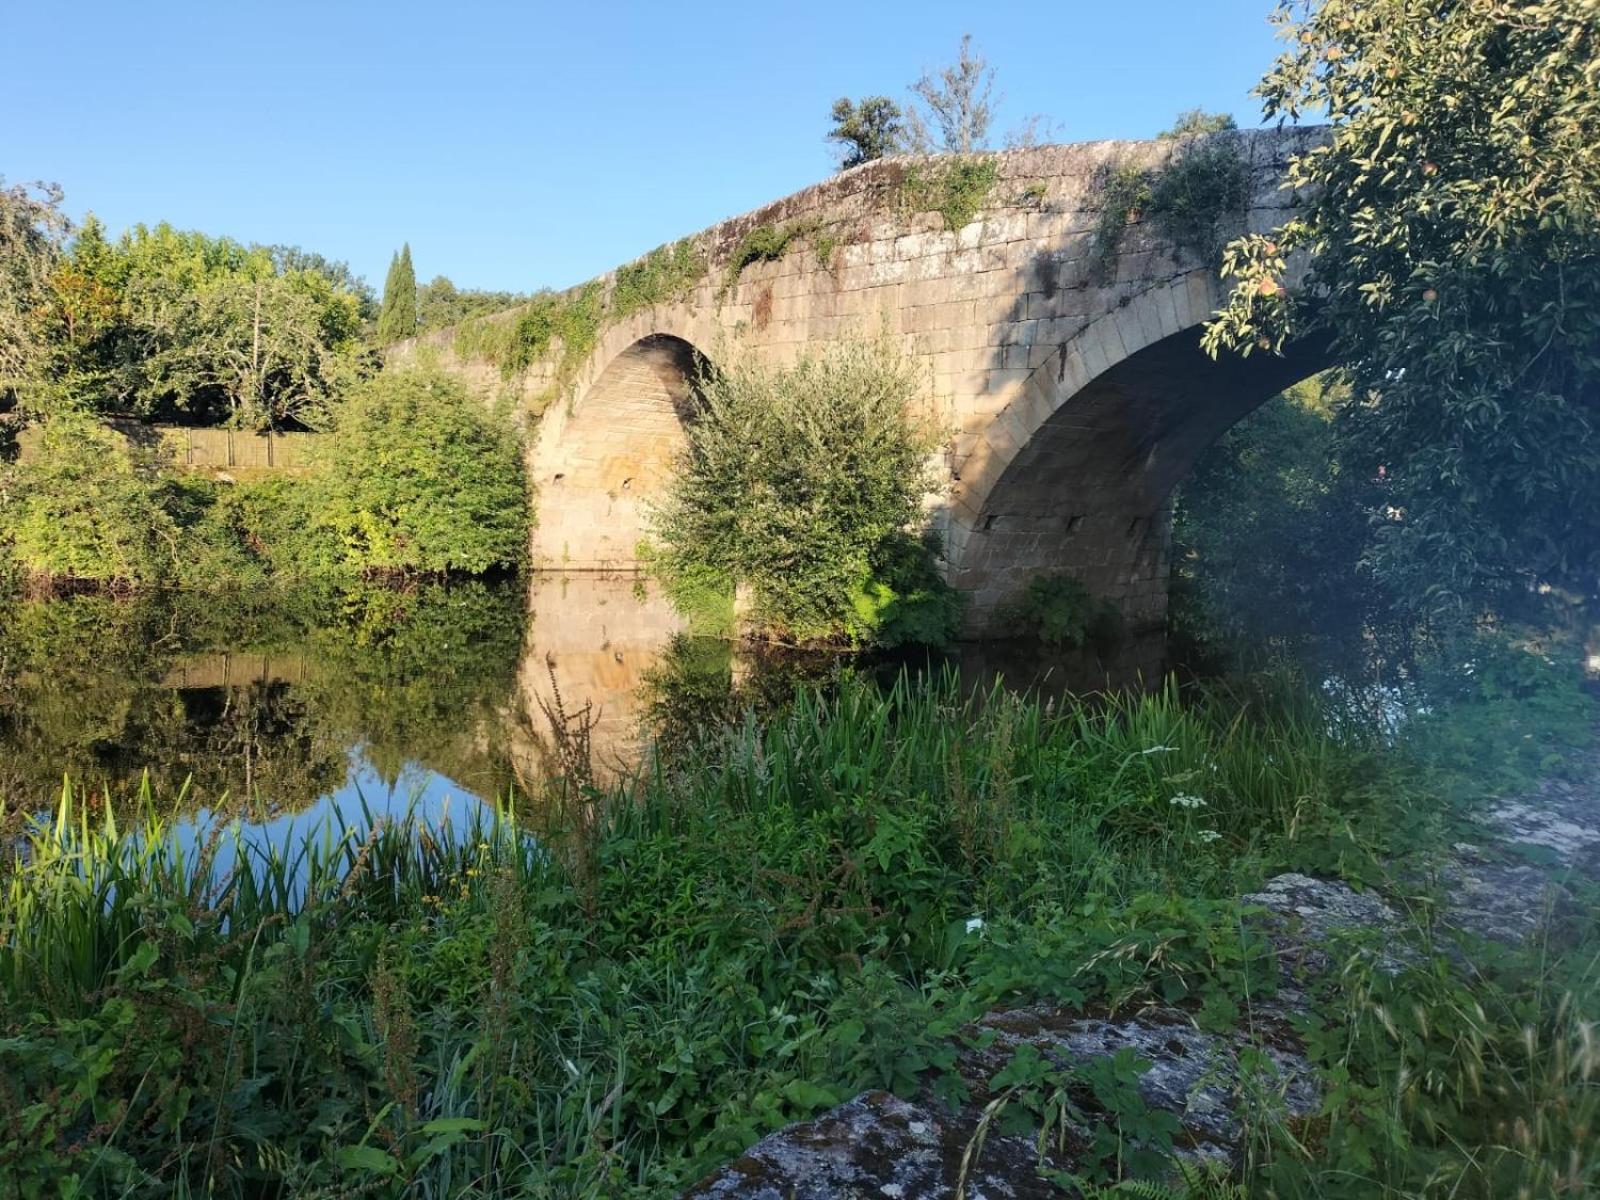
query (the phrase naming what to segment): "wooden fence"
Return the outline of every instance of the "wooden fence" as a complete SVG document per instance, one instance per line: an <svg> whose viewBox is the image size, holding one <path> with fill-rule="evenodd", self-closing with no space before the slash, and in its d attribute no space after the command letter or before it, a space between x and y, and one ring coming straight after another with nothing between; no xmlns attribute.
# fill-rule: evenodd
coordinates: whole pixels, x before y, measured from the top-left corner
<svg viewBox="0 0 1600 1200"><path fill-rule="evenodd" d="M309 464L309 451L317 436L309 433L260 433L244 430L155 425L123 420L110 420L107 425L133 440L159 443L166 448L177 466L197 470L292 471L305 469ZM41 430L28 426L18 437L22 461L37 457Z"/></svg>

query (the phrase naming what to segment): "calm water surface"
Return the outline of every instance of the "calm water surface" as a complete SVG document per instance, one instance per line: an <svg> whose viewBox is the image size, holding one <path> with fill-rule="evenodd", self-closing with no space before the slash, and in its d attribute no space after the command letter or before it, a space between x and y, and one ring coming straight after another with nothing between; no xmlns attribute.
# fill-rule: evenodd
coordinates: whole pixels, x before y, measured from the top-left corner
<svg viewBox="0 0 1600 1200"><path fill-rule="evenodd" d="M551 720L587 711L597 770L611 775L635 766L650 736L670 745L710 723L783 701L799 681L831 679L841 662L828 656L759 658L724 643L684 637L682 622L659 595L631 580L569 574L520 583L431 586L405 593L373 589L220 596L84 597L15 605L0 617L0 800L9 813L48 810L69 777L76 794L126 810L138 806L143 780L166 807L178 802L186 841L219 817L239 821L246 840L283 846L315 831L412 813L426 823L473 818L484 804L538 794L552 769ZM975 687L1003 677L1057 690L1105 683L1106 667L1080 658L1044 671L1037 651L969 646L957 662ZM864 668L889 674L903 663Z"/></svg>

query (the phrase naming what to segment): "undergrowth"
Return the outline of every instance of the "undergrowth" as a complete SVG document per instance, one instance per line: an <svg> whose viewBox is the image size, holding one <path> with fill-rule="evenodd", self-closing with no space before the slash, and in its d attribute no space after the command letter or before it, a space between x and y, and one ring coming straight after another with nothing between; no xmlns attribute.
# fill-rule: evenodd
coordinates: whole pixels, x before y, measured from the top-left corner
<svg viewBox="0 0 1600 1200"><path fill-rule="evenodd" d="M964 1023L989 1008L1038 1001L1112 1012L1177 1003L1208 1028L1229 1028L1274 987L1275 966L1234 898L1280 869L1357 874L1440 833L1431 787L1444 768L1413 748L1332 726L1314 696L1273 702L1271 689L1183 699L1176 691L1061 709L999 692L966 700L952 678L876 688L847 681L829 698L806 691L766 722L743 721L654 764L631 791L599 792L580 768L586 716L554 715L575 765L544 807L464 826L375 825L365 812L293 846L255 844L218 825L197 839L165 824L155 796L136 827L91 818L69 790L8 864L0 926L0 1152L24 1195L172 1195L660 1196L673 1193L769 1131L869 1088L960 1090L951 1070ZM1594 1118L1593 949L1460 984L1431 958L1395 979L1351 968L1301 1031L1325 1072L1325 1109L1309 1126L1256 1130L1245 1181L1250 1194L1356 1196L1458 1195L1579 1194L1595 1180L1582 1148ZM1143 1066L1130 1060L1070 1085L1123 1099L1096 1187L1103 1192L1137 1149L1171 1145L1171 1132L1127 1097ZM1005 1078L1022 1114L1045 1111L1061 1087L1019 1062ZM1455 702L1489 722L1519 702L1483 688Z"/></svg>

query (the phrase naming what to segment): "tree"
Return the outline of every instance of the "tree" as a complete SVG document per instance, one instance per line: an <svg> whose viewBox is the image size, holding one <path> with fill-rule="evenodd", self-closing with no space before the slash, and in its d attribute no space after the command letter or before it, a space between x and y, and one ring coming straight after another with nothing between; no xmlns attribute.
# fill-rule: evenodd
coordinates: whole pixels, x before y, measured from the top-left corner
<svg viewBox="0 0 1600 1200"><path fill-rule="evenodd" d="M288 245L275 244L264 247L278 273L286 275L306 271L321 275L337 289L348 293L357 299L361 320L375 320L378 313L377 299L369 283L354 272L346 262L330 259L319 253Z"/></svg>
<svg viewBox="0 0 1600 1200"><path fill-rule="evenodd" d="M377 340L384 346L416 334L418 323L417 286L408 242L392 260L385 282L383 297L377 325Z"/></svg>
<svg viewBox="0 0 1600 1200"><path fill-rule="evenodd" d="M62 192L57 185L23 184L6 187L0 176L0 402L14 401L37 387L43 374L48 343L39 325L38 310L47 300L51 276L60 260L69 224L61 210Z"/></svg>
<svg viewBox="0 0 1600 1200"><path fill-rule="evenodd" d="M140 416L182 415L254 428L319 424L330 398L360 371L356 345L360 326L359 299L316 270L298 269L280 274L268 249L161 227L137 228L120 243L120 287L124 318L120 347L114 354L120 382L113 395Z"/></svg>
<svg viewBox="0 0 1600 1200"><path fill-rule="evenodd" d="M1238 127L1232 115L1224 113L1209 113L1197 107L1179 113L1172 127L1157 135L1163 139L1169 139L1233 131Z"/></svg>
<svg viewBox="0 0 1600 1200"><path fill-rule="evenodd" d="M749 589L753 625L781 637L802 640L847 636L856 641L881 638L886 626L898 631L936 626L925 641L947 636L955 610L909 531L919 523L922 499L929 486L927 455L935 439L916 410L927 396L927 381L917 366L887 343L845 343L777 369L740 355L702 383L703 403L665 501L652 518L657 539L656 564L677 601L692 606ZM943 616L931 623L921 618L930 608Z"/></svg>
<svg viewBox="0 0 1600 1200"><path fill-rule="evenodd" d="M519 293L458 288L449 278L440 275L418 289L418 332L455 326L472 317L487 313L504 311L527 301L528 295Z"/></svg>
<svg viewBox="0 0 1600 1200"><path fill-rule="evenodd" d="M926 116L913 107L908 116L908 138L913 147L924 152L939 151L964 154L987 148L995 101L993 94L994 69L974 50L971 34L962 37L956 63L932 73L924 73L909 89L926 110Z"/></svg>
<svg viewBox="0 0 1600 1200"><path fill-rule="evenodd" d="M1273 352L1291 336L1323 327L1351 371L1355 399L1339 413L1342 461L1383 483L1369 563L1423 613L1457 618L1547 595L1595 598L1600 589L1600 137L1600 89L1594 85L1600 30L1594 5L1561 0L1325 0L1281 5L1277 17L1292 45L1259 86L1269 118L1324 113L1332 126L1326 143L1293 158L1286 181L1304 198L1293 219L1274 232L1235 241L1225 266L1236 281L1229 303L1207 332L1209 348ZM1291 297L1282 284L1292 256L1309 262L1304 290Z"/></svg>
<svg viewBox="0 0 1600 1200"><path fill-rule="evenodd" d="M897 152L903 148L904 124L902 111L895 102L884 96L869 96L856 103L847 98L835 100L831 114L834 126L826 137L839 145L841 154L840 169L847 169Z"/></svg>
<svg viewBox="0 0 1600 1200"><path fill-rule="evenodd" d="M520 442L509 421L494 413L458 379L430 370L387 370L357 387L340 409L317 462L317 521L334 533L343 549L343 565L360 571L481 573L515 566L523 557L530 522Z"/></svg>
<svg viewBox="0 0 1600 1200"><path fill-rule="evenodd" d="M167 227L135 227L115 243L107 242L99 222L90 217L51 275L48 301L39 311L51 353L44 392L66 406L126 411L148 418L228 421L251 428L312 423L337 389L359 372L360 299L335 272L313 264L290 266L280 251Z"/></svg>

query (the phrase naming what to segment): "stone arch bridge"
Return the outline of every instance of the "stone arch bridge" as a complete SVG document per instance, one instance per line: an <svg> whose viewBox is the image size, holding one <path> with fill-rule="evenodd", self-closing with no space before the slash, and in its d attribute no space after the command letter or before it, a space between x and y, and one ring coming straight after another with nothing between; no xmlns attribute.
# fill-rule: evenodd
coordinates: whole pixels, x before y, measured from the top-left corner
<svg viewBox="0 0 1600 1200"><path fill-rule="evenodd" d="M535 360L509 376L453 330L396 347L396 358L435 353L445 365L541 414L530 452L539 510L531 546L536 569L563 571L635 570L649 500L662 488L693 414L692 383L699 360L714 360L734 340L777 363L835 340L887 332L927 362L947 439L938 461L942 488L929 499L930 519L944 536L948 580L966 595L970 635L1003 634L1005 608L1037 573L1066 572L1120 607L1134 631L1160 627L1166 617L1171 496L1202 450L1230 425L1289 384L1327 365L1320 345L1293 345L1285 355L1208 357L1198 346L1203 325L1223 299L1215 259L1163 236L1160 221L1132 211L1109 256L1097 253L1107 177L1124 165L1159 170L1182 143L1099 142L1008 151L971 160L968 212L940 199L960 160L899 158L869 163L696 235L632 266L633 272L691 262L652 303L622 302L617 282L627 266L565 296L599 313L582 354L550 340ZM1276 227L1297 199L1280 185L1288 158L1318 139L1317 131L1271 130L1227 135L1245 167L1248 200L1218 223L1218 235ZM514 311L485 319L489 327L518 320Z"/></svg>

